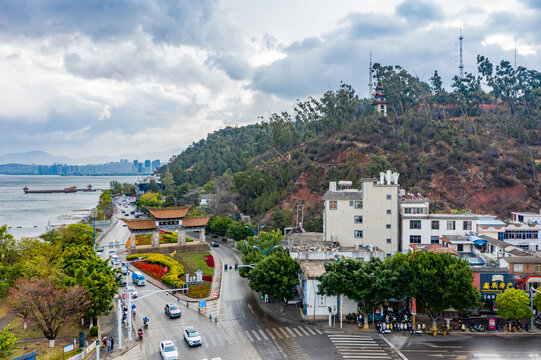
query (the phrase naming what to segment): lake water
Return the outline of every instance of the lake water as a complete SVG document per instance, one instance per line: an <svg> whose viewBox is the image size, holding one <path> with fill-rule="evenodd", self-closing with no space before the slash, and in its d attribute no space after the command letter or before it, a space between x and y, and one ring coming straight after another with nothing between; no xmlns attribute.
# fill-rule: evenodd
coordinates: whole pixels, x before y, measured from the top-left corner
<svg viewBox="0 0 541 360"><path fill-rule="evenodd" d="M142 177L136 176L59 176L0 175L0 226L7 224L10 232L17 239L24 237L36 236L46 232L48 224L53 225L69 224L77 222L82 218L89 215L90 209L97 205L101 191L91 192L30 194L23 193L23 189L26 185L30 190L53 189L62 189L72 186L79 188L85 188L90 184L96 189L108 189L111 181L116 180L122 183L133 183Z"/></svg>

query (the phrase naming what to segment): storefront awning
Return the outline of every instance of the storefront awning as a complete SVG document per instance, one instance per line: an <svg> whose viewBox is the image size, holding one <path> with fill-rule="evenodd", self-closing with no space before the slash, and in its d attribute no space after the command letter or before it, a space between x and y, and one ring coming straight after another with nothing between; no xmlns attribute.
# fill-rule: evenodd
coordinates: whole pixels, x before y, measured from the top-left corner
<svg viewBox="0 0 541 360"><path fill-rule="evenodd" d="M527 281L525 282L530 283L541 283L541 277L529 277Z"/></svg>
<svg viewBox="0 0 541 360"><path fill-rule="evenodd" d="M478 239L474 240L475 244L478 245L483 245L487 243L487 241L483 239Z"/></svg>

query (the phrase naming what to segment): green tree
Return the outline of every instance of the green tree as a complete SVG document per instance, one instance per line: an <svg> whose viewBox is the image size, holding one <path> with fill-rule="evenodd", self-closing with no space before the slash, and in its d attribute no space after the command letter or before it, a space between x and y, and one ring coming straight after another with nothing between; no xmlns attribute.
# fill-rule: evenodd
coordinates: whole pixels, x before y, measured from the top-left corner
<svg viewBox="0 0 541 360"><path fill-rule="evenodd" d="M534 306L537 311L541 311L541 293L536 292L534 293L533 304ZM540 287L536 289L539 291L541 291L541 287Z"/></svg>
<svg viewBox="0 0 541 360"><path fill-rule="evenodd" d="M243 240L247 238L251 235L253 235L252 231L246 227L248 225L242 222L233 222L231 223L230 223L227 229L226 235L230 238L234 239L235 241L239 241Z"/></svg>
<svg viewBox="0 0 541 360"><path fill-rule="evenodd" d="M64 272L66 276L64 279L64 285L71 287L71 286L78 285L86 289L90 305L87 315L94 318L103 314L108 314L113 307L112 301L119 287L115 277L119 270L112 270L103 259L94 255L91 247L85 246L69 246L64 251L62 255L63 259Z"/></svg>
<svg viewBox="0 0 541 360"><path fill-rule="evenodd" d="M403 279L411 285L409 291L411 296L417 298L417 301L422 304L432 319L434 326L443 311L451 307L461 311L465 309L477 307L480 294L473 286L473 277L471 268L466 260L460 259L448 254L437 254L430 252L419 251L409 255L411 268L410 273L410 279Z"/></svg>
<svg viewBox="0 0 541 360"><path fill-rule="evenodd" d="M256 264L265 257L263 252L267 252L267 255L276 252L285 251L283 248L278 246L283 236L280 231L265 232L261 231L257 237L251 236L247 237L244 241L237 242L236 247L241 252L242 258L242 263L247 265L252 264ZM243 277L247 277L252 270L249 268L240 268L240 275Z"/></svg>
<svg viewBox="0 0 541 360"><path fill-rule="evenodd" d="M290 257L286 252L276 252L264 257L255 267L251 272L248 278L250 288L255 291L270 295L275 298L289 300L294 297L294 288L298 283L298 274L300 270L300 266L298 262Z"/></svg>
<svg viewBox="0 0 541 360"><path fill-rule="evenodd" d="M0 333L0 359L4 359L11 355L10 349L14 346L16 342L20 338L16 338L9 330L10 326L11 325L7 324Z"/></svg>
<svg viewBox="0 0 541 360"><path fill-rule="evenodd" d="M517 320L531 318L532 314L532 310L530 307L530 302L528 294L522 290L512 288L508 288L504 292L497 295L496 300L496 304L498 308L497 313L505 319Z"/></svg>
<svg viewBox="0 0 541 360"><path fill-rule="evenodd" d="M287 227L291 227L291 219L292 213L290 209L288 208L281 208L283 209L276 208L272 213L272 224L273 228L282 231Z"/></svg>
<svg viewBox="0 0 541 360"><path fill-rule="evenodd" d="M162 205L163 204L163 200L160 194L151 192L146 192L146 193L142 195L136 200L136 204L139 208L152 207L158 207Z"/></svg>
<svg viewBox="0 0 541 360"><path fill-rule="evenodd" d="M210 232L220 236L226 236L229 226L235 222L229 217L224 217L212 216L209 220L207 226Z"/></svg>

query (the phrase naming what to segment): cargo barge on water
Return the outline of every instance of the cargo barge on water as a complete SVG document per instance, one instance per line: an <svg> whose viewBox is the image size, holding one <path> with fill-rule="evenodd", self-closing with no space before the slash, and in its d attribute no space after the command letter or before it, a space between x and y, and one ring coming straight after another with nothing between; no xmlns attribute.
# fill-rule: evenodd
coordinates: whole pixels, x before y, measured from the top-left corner
<svg viewBox="0 0 541 360"><path fill-rule="evenodd" d="M31 190L27 187L23 188L24 193L64 193L85 192L94 192L99 190L97 189L93 189L92 185L88 185L86 188L78 189L74 186L69 187L62 189L58 189L36 190Z"/></svg>

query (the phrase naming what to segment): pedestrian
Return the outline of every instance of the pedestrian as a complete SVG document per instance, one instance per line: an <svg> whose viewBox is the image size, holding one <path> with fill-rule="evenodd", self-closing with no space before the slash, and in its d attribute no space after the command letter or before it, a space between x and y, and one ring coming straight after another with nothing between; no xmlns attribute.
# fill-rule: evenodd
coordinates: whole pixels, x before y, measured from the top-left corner
<svg viewBox="0 0 541 360"><path fill-rule="evenodd" d="M111 350L111 338L108 338L107 341L107 352L109 352L110 354Z"/></svg>
<svg viewBox="0 0 541 360"><path fill-rule="evenodd" d="M107 337L104 336L102 340L103 345L104 349L107 345Z"/></svg>
<svg viewBox="0 0 541 360"><path fill-rule="evenodd" d="M114 339L111 335L110 339L111 343L111 351L113 351L114 345Z"/></svg>

